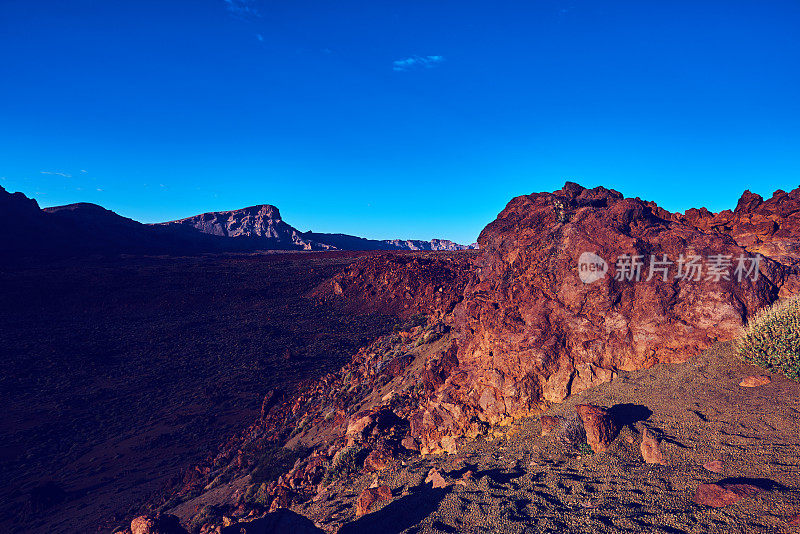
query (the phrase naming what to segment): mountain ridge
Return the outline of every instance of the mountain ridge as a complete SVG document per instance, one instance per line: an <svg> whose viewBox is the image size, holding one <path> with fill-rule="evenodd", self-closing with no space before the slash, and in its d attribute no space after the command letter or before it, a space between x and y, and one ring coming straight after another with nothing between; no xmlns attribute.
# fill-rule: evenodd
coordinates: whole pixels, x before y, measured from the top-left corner
<svg viewBox="0 0 800 534"><path fill-rule="evenodd" d="M120 215L97 204L83 202L41 208L36 200L20 192L10 193L0 186L0 250L13 256L80 256L90 254L183 254L302 250L315 251L338 250L462 250L475 247L462 245L446 240L373 240L350 235L303 232L283 220L277 207L270 204L258 204L235 210L207 212L189 217L161 223L143 223Z"/></svg>

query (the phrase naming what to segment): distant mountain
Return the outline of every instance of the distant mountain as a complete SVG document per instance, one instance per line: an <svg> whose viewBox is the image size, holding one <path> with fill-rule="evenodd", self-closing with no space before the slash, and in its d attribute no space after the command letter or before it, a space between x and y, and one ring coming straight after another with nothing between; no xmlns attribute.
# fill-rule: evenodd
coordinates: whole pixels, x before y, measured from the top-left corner
<svg viewBox="0 0 800 534"><path fill-rule="evenodd" d="M212 252L275 250L460 250L466 247L445 240L419 241L390 240L385 241L365 239L350 235L301 232L282 220L278 208L269 204L253 206L237 210L206 213L166 223L144 224L122 216L95 204L81 203L40 209L38 203L21 193L11 194L0 186L0 253L16 255L80 256L90 254L188 254Z"/></svg>
<svg viewBox="0 0 800 534"><path fill-rule="evenodd" d="M192 228L202 233L244 240L254 247L261 247L272 250L289 250L293 249L314 250L445 250L451 251L478 247L475 245L465 246L446 240L434 239L430 241L412 240L372 240L346 234L333 233L301 232L282 220L279 209L272 205L266 204L244 208L237 210L205 213L183 219L159 224L166 227L182 226Z"/></svg>
<svg viewBox="0 0 800 534"><path fill-rule="evenodd" d="M274 205L265 204L235 210L205 213L183 219L152 225L156 227L191 229L200 233L233 239L243 247L268 250L325 250L336 248L307 239L302 233L282 220L279 210Z"/></svg>

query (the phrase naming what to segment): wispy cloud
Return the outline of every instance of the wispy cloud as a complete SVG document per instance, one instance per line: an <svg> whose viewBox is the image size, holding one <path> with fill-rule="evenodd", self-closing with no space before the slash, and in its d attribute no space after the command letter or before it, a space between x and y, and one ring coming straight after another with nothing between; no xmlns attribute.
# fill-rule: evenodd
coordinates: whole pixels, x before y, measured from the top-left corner
<svg viewBox="0 0 800 534"><path fill-rule="evenodd" d="M60 176L67 178L71 178L73 176L70 174L62 172L44 171L40 171L41 174L55 175Z"/></svg>
<svg viewBox="0 0 800 534"><path fill-rule="evenodd" d="M237 16L244 17L262 17L259 11L255 6L255 0L223 0L228 11Z"/></svg>
<svg viewBox="0 0 800 534"><path fill-rule="evenodd" d="M432 68L441 63L446 59L440 55L428 55L426 56L415 56L393 61L393 70L398 72L422 68Z"/></svg>

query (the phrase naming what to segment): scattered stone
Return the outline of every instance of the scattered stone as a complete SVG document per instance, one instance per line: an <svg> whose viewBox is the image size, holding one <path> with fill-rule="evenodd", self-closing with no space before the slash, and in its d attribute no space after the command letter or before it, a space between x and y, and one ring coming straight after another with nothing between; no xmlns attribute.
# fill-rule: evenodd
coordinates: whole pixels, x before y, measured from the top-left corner
<svg viewBox="0 0 800 534"><path fill-rule="evenodd" d="M138 516L132 520L130 528L132 534L186 534L186 530L180 525L179 520L176 516L168 514L159 514L155 516L147 515Z"/></svg>
<svg viewBox="0 0 800 534"><path fill-rule="evenodd" d="M560 424L561 420L559 417L549 416L543 416L540 418L541 428L541 436L547 436Z"/></svg>
<svg viewBox="0 0 800 534"><path fill-rule="evenodd" d="M746 497L752 497L761 492L761 488L748 484L700 484L697 489L695 494L694 501L696 504L718 508L733 504Z"/></svg>
<svg viewBox="0 0 800 534"><path fill-rule="evenodd" d="M662 452L660 449L659 443L647 428L643 428L642 435L642 441L640 447L642 456L645 462L649 464L654 464L667 465Z"/></svg>
<svg viewBox="0 0 800 534"><path fill-rule="evenodd" d="M587 442L591 448L595 453L606 452L613 441L619 433L619 427L607 409L599 406L588 404L576 405L576 411L583 422L586 433Z"/></svg>
<svg viewBox="0 0 800 534"><path fill-rule="evenodd" d="M362 492L357 501L356 512L356 518L360 517L368 513L370 507L374 504L378 502L391 499L392 497L391 489L387 485L383 485L376 488L367 488Z"/></svg>
<svg viewBox="0 0 800 534"><path fill-rule="evenodd" d="M419 446L413 436L406 436L401 442L401 446L410 451L417 452L419 451Z"/></svg>
<svg viewBox="0 0 800 534"><path fill-rule="evenodd" d="M457 454L457 446L455 438L451 436L446 436L441 439L441 445L443 450L449 454Z"/></svg>
<svg viewBox="0 0 800 534"><path fill-rule="evenodd" d="M757 387L765 385L771 383L771 378L766 375L760 375L758 376L751 376L747 377L741 381L739 385L742 387Z"/></svg>
<svg viewBox="0 0 800 534"><path fill-rule="evenodd" d="M430 482L433 488L443 488L448 485L446 481L439 471L435 469L431 469L426 478L425 481L426 484Z"/></svg>
<svg viewBox="0 0 800 534"><path fill-rule="evenodd" d="M390 452L382 448L371 451L364 461L364 465L365 469L375 471L381 471L386 469L391 465L393 458Z"/></svg>
<svg viewBox="0 0 800 534"><path fill-rule="evenodd" d="M721 473L723 468L724 462L720 460L713 460L703 464L703 468L711 472L717 473Z"/></svg>

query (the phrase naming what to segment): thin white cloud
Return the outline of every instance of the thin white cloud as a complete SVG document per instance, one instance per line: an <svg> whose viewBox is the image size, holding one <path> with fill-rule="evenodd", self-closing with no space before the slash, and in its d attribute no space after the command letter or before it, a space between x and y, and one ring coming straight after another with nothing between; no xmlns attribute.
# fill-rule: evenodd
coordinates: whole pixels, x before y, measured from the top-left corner
<svg viewBox="0 0 800 534"><path fill-rule="evenodd" d="M44 171L40 171L41 174L55 175L60 176L67 178L71 178L73 176L70 174L62 172Z"/></svg>
<svg viewBox="0 0 800 534"><path fill-rule="evenodd" d="M223 0L228 11L237 16L246 17L261 17L261 14L255 6L255 0Z"/></svg>
<svg viewBox="0 0 800 534"><path fill-rule="evenodd" d="M426 56L415 56L393 61L393 70L399 72L422 68L432 68L441 63L446 59L440 55L428 55Z"/></svg>

